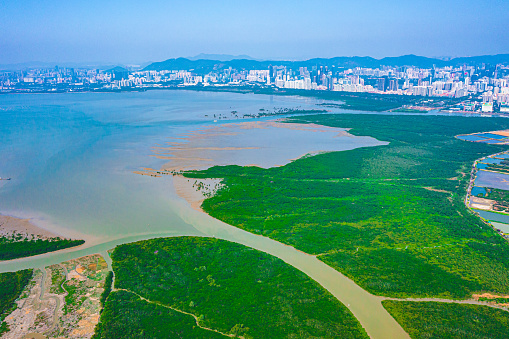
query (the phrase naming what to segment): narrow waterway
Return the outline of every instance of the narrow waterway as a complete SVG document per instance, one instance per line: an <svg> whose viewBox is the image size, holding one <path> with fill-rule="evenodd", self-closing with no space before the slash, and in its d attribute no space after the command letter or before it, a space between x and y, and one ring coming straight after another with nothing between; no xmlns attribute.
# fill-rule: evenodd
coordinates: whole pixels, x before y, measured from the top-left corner
<svg viewBox="0 0 509 339"><path fill-rule="evenodd" d="M0 271L8 271L34 267L43 267L94 253L101 253L111 263L106 251L119 244L158 237L189 235L194 235L214 237L242 244L270 254L279 258L303 272L319 283L349 308L369 334L371 338L410 338L407 334L382 306L381 302L384 298L371 295L342 274L322 262L314 256L299 251L294 248L265 237L253 234L231 226L200 212L193 210L184 200L176 202L181 218L187 223L193 226L198 231L194 234L154 233L141 234L118 239L88 247L64 250L54 253L50 253L30 258L26 258L0 263Z"/></svg>

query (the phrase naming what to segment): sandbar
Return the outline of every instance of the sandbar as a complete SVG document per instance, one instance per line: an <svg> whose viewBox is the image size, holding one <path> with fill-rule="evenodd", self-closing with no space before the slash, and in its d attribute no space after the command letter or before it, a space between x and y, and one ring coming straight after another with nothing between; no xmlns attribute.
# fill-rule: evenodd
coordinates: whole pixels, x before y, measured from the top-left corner
<svg viewBox="0 0 509 339"><path fill-rule="evenodd" d="M10 237L14 235L20 235L26 239L45 239L59 237L59 235L51 232L47 230L34 225L30 221L30 219L22 219L4 215L0 215L0 236L5 237Z"/></svg>

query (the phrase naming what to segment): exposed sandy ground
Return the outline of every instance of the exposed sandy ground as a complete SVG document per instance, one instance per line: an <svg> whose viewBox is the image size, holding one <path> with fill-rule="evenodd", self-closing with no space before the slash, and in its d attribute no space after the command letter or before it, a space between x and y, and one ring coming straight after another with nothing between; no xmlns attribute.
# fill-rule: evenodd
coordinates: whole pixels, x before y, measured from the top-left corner
<svg viewBox="0 0 509 339"><path fill-rule="evenodd" d="M483 198L472 196L470 198L470 207L476 209L488 210L492 210L494 203L497 203L493 200L491 200Z"/></svg>
<svg viewBox="0 0 509 339"><path fill-rule="evenodd" d="M49 338L89 339L93 335L95 327L99 320L100 308L99 298L102 292L107 271L107 264L100 255L96 254L45 267L44 271L36 270L33 279L17 301L17 309L7 316L5 320L9 326L9 331L1 337L7 339L32 338L34 334L43 334ZM71 287L75 287L72 298L65 299L67 292Z"/></svg>
<svg viewBox="0 0 509 339"><path fill-rule="evenodd" d="M0 215L0 236L7 236L9 237L15 234L19 234L28 239L36 238L40 238L44 239L57 237L60 236L49 231L36 226L31 223L29 219L21 219L9 216Z"/></svg>
<svg viewBox="0 0 509 339"><path fill-rule="evenodd" d="M221 186L221 179L202 179L186 178L177 174L173 179L174 186L177 194L184 199L190 204L192 208L198 211L203 212L201 205L204 199L213 195Z"/></svg>
<svg viewBox="0 0 509 339"><path fill-rule="evenodd" d="M168 142L169 147L154 147L154 157L162 159L172 160L163 166L164 170L172 171L193 170L199 170L208 168L217 165L231 165L231 159L222 159L221 152L230 151L236 151L255 150L260 149L256 143L256 139L253 140L253 145L244 145L241 147L229 145L220 147L216 144L223 145L230 140L221 137L235 136L243 133L243 130L262 129L276 128L280 129L305 131L312 132L332 132L336 133L336 137L354 137L345 130L313 124L303 124L285 123L276 120L274 121L256 121L224 124L217 126L202 129L186 135L182 142ZM281 159L280 166L294 159ZM264 167L264 164L254 162L250 165ZM300 156L305 155L305 151Z"/></svg>
<svg viewBox="0 0 509 339"><path fill-rule="evenodd" d="M509 137L509 130L499 130L501 131L497 131L489 132L489 133L498 135L505 136Z"/></svg>
<svg viewBox="0 0 509 339"><path fill-rule="evenodd" d="M221 179L189 179L179 175L182 171L206 169L216 165L230 165L235 164L232 158L225 157L225 153L231 154L237 151L260 150L260 147L256 146L257 140L253 138L253 145L243 145L239 147L228 143L236 143L230 137L242 134L244 130L275 128L289 130L296 130L319 133L328 132L333 132L335 137L354 137L345 129L340 129L314 124L303 124L285 123L280 120L255 121L236 123L231 123L205 128L186 134L181 138L175 138L183 141L172 141L165 144L169 146L158 146L153 148L155 158L171 160L159 170L151 168L144 168L133 173L147 176L158 177L165 175L173 175L173 183L177 194L188 202L193 209L203 212L201 206L204 199L212 195L221 187L220 183ZM259 161L263 161L263 157L254 159L249 163L238 163L238 165L264 167ZM290 159L282 159L278 165L282 165L306 155L305 151L299 157ZM218 146L227 144L223 147ZM313 154L321 152L317 151Z"/></svg>
<svg viewBox="0 0 509 339"><path fill-rule="evenodd" d="M244 122L236 124L231 124L241 129L250 129L261 128L261 129L270 127L283 128L294 130L305 130L314 132L318 132L335 131L338 133L337 137L344 136L353 136L346 131L349 129L342 130L332 127L325 126L312 123L310 124L287 123L283 122L285 120L274 120L272 121L260 121Z"/></svg>
<svg viewBox="0 0 509 339"><path fill-rule="evenodd" d="M475 300L479 300L479 298L486 298L490 299L501 298L509 298L509 295L497 295L488 293L484 293L482 294L473 294L472 296ZM498 303L486 301L487 302L494 305L506 307L509 307L509 303Z"/></svg>

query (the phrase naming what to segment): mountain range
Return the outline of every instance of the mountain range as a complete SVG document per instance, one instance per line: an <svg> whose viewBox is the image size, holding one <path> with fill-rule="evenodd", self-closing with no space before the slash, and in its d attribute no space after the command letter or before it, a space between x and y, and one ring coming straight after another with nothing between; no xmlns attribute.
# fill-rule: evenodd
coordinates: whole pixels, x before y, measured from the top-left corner
<svg viewBox="0 0 509 339"><path fill-rule="evenodd" d="M200 59L174 58L159 62L155 62L147 66L142 70L181 70L183 69L192 70L197 73L208 73L214 70L218 70L231 67L237 69L266 69L271 65L280 65L294 68L303 67L322 66L348 68L362 67L377 68L384 66L393 66L397 67L408 66L415 66L421 68L426 68L464 65L497 64L509 64L509 54L500 54L496 55L490 55L467 57L460 57L449 60L445 60L413 55L407 55L396 57L386 57L381 59L377 59L370 57L359 57L357 56L351 57L316 58L303 61L275 61L267 60L261 61L250 59L245 59L217 60L204 58Z"/></svg>

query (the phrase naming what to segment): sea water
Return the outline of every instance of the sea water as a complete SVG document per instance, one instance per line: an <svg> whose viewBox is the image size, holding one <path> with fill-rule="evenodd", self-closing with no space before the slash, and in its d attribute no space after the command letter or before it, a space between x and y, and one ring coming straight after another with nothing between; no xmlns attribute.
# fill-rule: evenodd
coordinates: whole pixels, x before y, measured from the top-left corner
<svg viewBox="0 0 509 339"><path fill-rule="evenodd" d="M137 93L9 94L0 96L0 177L10 177L11 181L0 181L0 213L31 219L35 224L64 236L87 240L88 246L152 234L178 234L198 235L203 233L197 227L182 217L185 203L176 195L170 177L154 178L133 173L145 167L158 169L167 161L154 157L153 147L165 145L197 130L220 124L237 123L248 119L235 119L231 112L236 110L238 115L259 113L260 109L288 108L317 109L317 101L307 98L241 94L162 90ZM294 157L296 148L302 147L302 154L322 150L324 143L328 145L327 151L382 144L370 137L335 137L334 133L308 133L307 138L303 131L286 129L283 134L271 133L263 136L263 144L273 137L276 147L292 149ZM254 140L249 144L254 146L259 135L246 135ZM256 163L245 157L241 160L246 163ZM231 118L214 122L219 116Z"/></svg>

